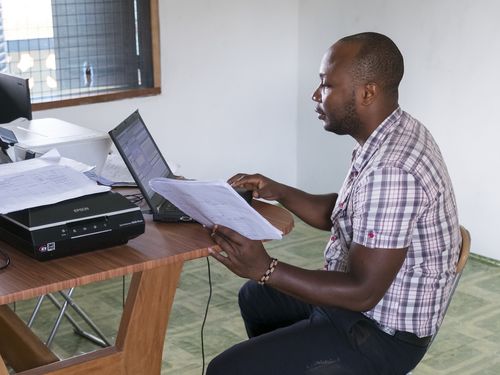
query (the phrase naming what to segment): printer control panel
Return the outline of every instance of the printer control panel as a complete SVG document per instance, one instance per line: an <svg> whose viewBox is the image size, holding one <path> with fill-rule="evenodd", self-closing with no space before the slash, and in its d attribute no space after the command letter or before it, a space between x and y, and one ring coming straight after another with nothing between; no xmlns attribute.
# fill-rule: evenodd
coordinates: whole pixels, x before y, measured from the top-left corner
<svg viewBox="0 0 500 375"><path fill-rule="evenodd" d="M69 236L69 238L77 238L105 232L111 231L110 225L106 216L97 218L90 220L67 224L65 227L61 228L61 237L65 238Z"/></svg>

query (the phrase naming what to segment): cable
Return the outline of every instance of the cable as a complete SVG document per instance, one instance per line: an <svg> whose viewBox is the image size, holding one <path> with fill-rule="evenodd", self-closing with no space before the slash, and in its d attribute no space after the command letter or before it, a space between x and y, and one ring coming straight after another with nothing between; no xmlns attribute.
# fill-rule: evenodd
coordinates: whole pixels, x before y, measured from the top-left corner
<svg viewBox="0 0 500 375"><path fill-rule="evenodd" d="M4 262L5 263L0 266L0 270L2 270L8 267L11 261L9 255L0 250L0 254L3 259Z"/></svg>
<svg viewBox="0 0 500 375"><path fill-rule="evenodd" d="M205 373L205 361L204 340L204 329L208 314L209 307L212 296L212 284L211 275L210 262L208 257L206 258L207 262L208 277L209 285L209 295L207 301L205 312L201 328L201 340L202 362L202 375Z"/></svg>
<svg viewBox="0 0 500 375"><path fill-rule="evenodd" d="M122 309L126 308L125 307L125 276L126 275L122 276Z"/></svg>
<svg viewBox="0 0 500 375"><path fill-rule="evenodd" d="M135 193L133 194L125 194L124 197L125 197L132 203L139 205L143 200L144 199L141 193Z"/></svg>

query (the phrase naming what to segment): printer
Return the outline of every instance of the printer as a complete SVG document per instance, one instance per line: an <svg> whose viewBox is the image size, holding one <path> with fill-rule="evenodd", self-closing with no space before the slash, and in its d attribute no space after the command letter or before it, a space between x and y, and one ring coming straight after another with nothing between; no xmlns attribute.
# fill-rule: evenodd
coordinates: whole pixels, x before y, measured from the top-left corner
<svg viewBox="0 0 500 375"><path fill-rule="evenodd" d="M40 156L51 149L56 148L61 156L81 162L88 165L97 167L95 170L98 175L101 171L111 147L111 140L107 133L97 131L54 118L48 118L29 120L20 118L9 123L0 125L0 127L12 131L17 142L12 142L13 151L14 157L11 156L12 161L18 161Z"/></svg>
<svg viewBox="0 0 500 375"><path fill-rule="evenodd" d="M46 260L125 243L131 239L145 232L145 222L140 208L118 193L109 191L102 193L88 195L60 202L55 204L31 208L0 215L0 238L38 260Z"/></svg>

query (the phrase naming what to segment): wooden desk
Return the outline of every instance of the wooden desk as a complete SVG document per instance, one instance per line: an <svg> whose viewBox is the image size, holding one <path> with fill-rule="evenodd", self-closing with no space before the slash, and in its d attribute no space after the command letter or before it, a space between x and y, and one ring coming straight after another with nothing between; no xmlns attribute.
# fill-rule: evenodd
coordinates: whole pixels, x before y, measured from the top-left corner
<svg viewBox="0 0 500 375"><path fill-rule="evenodd" d="M37 261L3 243L2 247L11 258L11 265L0 273L0 305L31 298L65 289L132 273L132 278L123 314L114 346L18 373L24 375L47 374L70 374L74 375L103 374L160 374L163 348L168 320L182 267L185 261L207 256L208 251L207 247L213 245L209 233L197 224L173 224L157 223L147 218L145 233L124 245L44 262ZM293 228L293 219L291 214L282 208L254 200L253 206L276 227L287 233ZM0 374L8 373L0 356Z"/></svg>

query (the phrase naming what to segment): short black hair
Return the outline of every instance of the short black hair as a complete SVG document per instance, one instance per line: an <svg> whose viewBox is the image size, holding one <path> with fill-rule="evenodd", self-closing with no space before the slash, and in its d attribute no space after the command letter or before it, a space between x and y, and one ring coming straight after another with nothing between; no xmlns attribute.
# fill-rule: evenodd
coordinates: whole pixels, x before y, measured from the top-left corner
<svg viewBox="0 0 500 375"><path fill-rule="evenodd" d="M355 57L352 72L354 80L359 83L367 83L371 82L376 83L387 93L397 95L399 85L404 73L404 62L402 54L394 42L388 37L382 34L374 32L364 32L341 38L339 42L351 43L352 42L360 44L360 49Z"/></svg>

